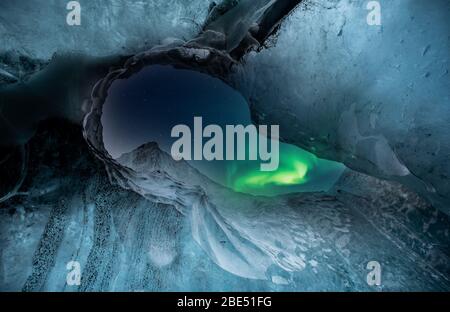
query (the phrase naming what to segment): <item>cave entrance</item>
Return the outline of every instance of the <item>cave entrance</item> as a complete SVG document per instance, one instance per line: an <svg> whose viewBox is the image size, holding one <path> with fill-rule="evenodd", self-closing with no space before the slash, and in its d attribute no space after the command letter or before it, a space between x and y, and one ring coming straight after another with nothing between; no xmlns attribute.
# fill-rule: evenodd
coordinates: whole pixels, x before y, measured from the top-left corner
<svg viewBox="0 0 450 312"><path fill-rule="evenodd" d="M248 103L240 93L221 80L196 71L175 68L167 65L151 65L128 78L115 80L109 88L101 120L103 128L103 140L105 148L112 157L120 162L121 157L143 148L150 142L156 142L161 150L170 155L172 145L176 139L171 136L171 131L174 126L184 124L193 129L194 117L201 116L206 124L215 124L224 128L228 125L250 125L251 121ZM214 181L237 191L250 194L272 196L285 193L300 192L326 191L333 186L345 168L342 164L320 159L310 153L295 146L279 142L279 166L277 170L264 172L260 170L261 160L240 160L188 161L189 164Z"/></svg>

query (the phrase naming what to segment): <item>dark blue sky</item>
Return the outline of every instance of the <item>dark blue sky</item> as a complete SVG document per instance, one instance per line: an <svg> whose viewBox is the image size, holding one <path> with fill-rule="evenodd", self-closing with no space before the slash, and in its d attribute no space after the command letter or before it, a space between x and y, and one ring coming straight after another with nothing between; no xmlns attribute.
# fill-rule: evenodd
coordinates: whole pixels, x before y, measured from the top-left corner
<svg viewBox="0 0 450 312"><path fill-rule="evenodd" d="M140 72L125 80L116 80L110 88L102 119L105 147L114 158L132 150L141 145L150 141L157 141L163 149L170 153L170 147L174 140L170 137L172 127L179 124L185 124L193 128L194 115L203 117L203 125L216 124L224 126L228 124L250 124L250 115L248 106L244 98L236 91L220 80L199 72L175 69L170 66L155 65L147 67Z"/></svg>
<svg viewBox="0 0 450 312"><path fill-rule="evenodd" d="M171 130L176 125L183 124L188 125L193 132L193 121L195 116L203 117L203 127L209 124L216 124L225 128L226 125L247 125L251 123L248 104L241 94L220 80L199 72L176 69L170 66L155 65L147 67L125 80L117 80L112 84L105 104L102 118L104 146L114 158L131 151L143 144L156 141L162 149L169 153L172 143L178 138L171 138ZM289 192L327 190L335 182L342 172L345 166L332 162L318 159L313 155L297 147L280 143L280 170L260 175L260 161L189 161L189 163L214 180L237 190L254 194L272 195ZM307 166L307 171L304 179L298 179L298 162ZM298 182L280 185L275 182L291 180ZM253 183L257 174L259 183Z"/></svg>

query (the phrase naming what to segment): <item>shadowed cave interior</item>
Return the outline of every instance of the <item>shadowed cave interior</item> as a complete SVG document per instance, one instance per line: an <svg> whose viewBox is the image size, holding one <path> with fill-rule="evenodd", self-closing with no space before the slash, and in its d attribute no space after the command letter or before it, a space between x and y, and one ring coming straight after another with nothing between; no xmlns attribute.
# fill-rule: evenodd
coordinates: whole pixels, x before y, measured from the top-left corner
<svg viewBox="0 0 450 312"><path fill-rule="evenodd" d="M448 53L449 0L383 1L382 26L367 26L367 11L362 1L336 0L263 0L215 1L119 0L83 2L83 27L65 28L60 2L33 0L37 3L0 0L0 290L19 291L328 291L448 291L450 287L450 201L449 131L450 123ZM174 161L170 156L170 128L180 122L191 126L194 115L204 116L204 124L251 124L279 124L284 143L280 150L281 163L278 171L261 174L258 161ZM382 285L367 284L368 262L378 261L382 268ZM66 283L69 261L78 261L81 269L81 285L71 286ZM100 124L96 102L107 88L109 93ZM158 65L144 67L139 73L133 70L148 61L152 64L176 64L199 72ZM104 89L110 73L127 76ZM225 79L227 83L200 72L207 72ZM114 159L105 158L103 146Z"/></svg>

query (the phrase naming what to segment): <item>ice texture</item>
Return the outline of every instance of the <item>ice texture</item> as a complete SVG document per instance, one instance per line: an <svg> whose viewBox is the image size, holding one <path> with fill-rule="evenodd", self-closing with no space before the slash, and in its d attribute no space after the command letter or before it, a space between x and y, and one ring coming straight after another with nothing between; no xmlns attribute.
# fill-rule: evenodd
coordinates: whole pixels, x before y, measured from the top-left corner
<svg viewBox="0 0 450 312"><path fill-rule="evenodd" d="M450 2L443 0L429 1L423 0L381 1L382 26L369 26L366 21L366 1L334 0L311 0L303 3L283 23L274 44L270 48L247 55L243 66L234 76L234 84L251 102L254 120L263 124L281 124L280 132L283 139L308 150L321 157L341 161L352 169L382 178L399 181L421 193L444 211L450 213L450 142L448 138L450 122L449 29Z"/></svg>
<svg viewBox="0 0 450 312"><path fill-rule="evenodd" d="M228 290L446 290L450 289L449 272L449 218L400 185L352 172L345 174L332 193L301 193L268 198L235 193L214 183L184 162L176 162L155 144L147 144L120 158L123 167L104 166L83 143L80 129L65 122L54 121L42 126L28 146L33 166L22 186L22 195L1 203L1 290L47 290L57 291ZM366 282L368 261L380 261L383 269L383 286L371 287ZM80 262L82 271L81 286L66 285L67 263L73 260ZM57 153L63 145L66 153ZM127 181L121 178L129 174Z"/></svg>
<svg viewBox="0 0 450 312"><path fill-rule="evenodd" d="M66 17L69 12L65 7L70 1L62 0L34 0L26 1L2 0L0 4L0 36L1 40L0 51L15 51L20 55L47 60L55 53L79 52L92 56L102 56L134 53L159 43L167 38L189 38L196 34L207 16L210 0L185 1L181 0L154 0L150 1L134 0L111 0L79 1L81 8L81 26L69 26L66 22Z"/></svg>
<svg viewBox="0 0 450 312"><path fill-rule="evenodd" d="M444 0L382 1L382 26L367 26L364 2L347 0L308 0L284 21L271 47L245 57L228 80L250 100L254 121L281 125L282 139L311 151L321 157L341 161L351 168L337 184L333 192L296 194L267 198L234 193L213 183L184 163L175 163L154 144L146 145L121 159L122 164L111 160L92 144L92 138L101 143L101 124L88 124L97 131L86 133L87 145L79 126L71 126L67 120L44 124L27 145L25 154L30 156L25 176L13 178L14 193L0 201L1 290L50 290L73 291L114 290L449 290L449 215L449 177L449 123L448 26L449 2ZM89 2L83 22L89 29L80 41L81 29L65 30L62 1L45 1L44 9L56 13L42 24L32 3L3 0L0 9L2 51L18 50L1 63L0 82L10 84L38 71L26 84L14 83L11 88L0 90L2 111L22 121L15 101L23 89L32 86L38 118L29 124L35 124L49 117L64 117L81 124L82 100L67 108L64 101L49 101L41 86L49 84L44 75L51 65L40 71L54 52L76 50L94 55L127 54L142 49L169 63L174 51L198 65L209 60L216 74L225 72L235 62L224 52L233 52L239 39L259 46L252 34L258 33L253 21L258 21L259 16L246 18L242 29L228 37L221 33L228 26L238 30L239 23L226 24L227 15L207 16L208 3L176 1L151 2L127 1ZM382 266L382 286L370 287L366 282L366 263L377 260ZM78 288L66 284L66 263L79 260L82 268L82 282ZM150 45L184 45L185 40L162 39L184 36L189 43L166 54L146 49L145 37ZM0 163L20 172L24 153L14 151L11 158ZM61 99L72 91L80 97L86 94L85 87L61 91ZM201 36L191 41L204 21L212 21ZM180 19L187 15L196 21L180 28ZM19 35L14 32L14 16L25 31ZM154 29L144 24L144 14L153 17ZM58 21L59 32L50 27L51 21ZM31 61L20 61L16 55L26 55ZM50 113L37 110L48 105ZM89 24L90 16L95 17L96 25ZM263 6L274 1L256 1ZM128 63L139 60L135 55ZM106 28L98 30L98 22Z"/></svg>

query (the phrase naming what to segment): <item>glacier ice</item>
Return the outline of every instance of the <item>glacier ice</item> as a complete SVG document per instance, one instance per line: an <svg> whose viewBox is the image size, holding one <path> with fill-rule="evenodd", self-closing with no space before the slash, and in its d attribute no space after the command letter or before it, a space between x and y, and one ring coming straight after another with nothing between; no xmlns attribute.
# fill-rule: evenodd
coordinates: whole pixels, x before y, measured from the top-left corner
<svg viewBox="0 0 450 312"><path fill-rule="evenodd" d="M449 288L448 245L449 218L400 185L349 171L343 176L332 193L300 193L267 198L235 193L214 183L184 162L176 162L155 144L147 144L121 158L122 166L107 166L108 174L104 171L104 163L92 155L83 142L79 128L58 120L42 125L28 146L33 165L22 186L33 196L17 196L2 204L1 214L2 250L1 290L56 290L60 291L119 290L133 291L146 290L371 290L365 281L366 273L365 264L373 259L383 263L383 286L378 290L444 290ZM70 287L65 284L66 264L72 260L79 261L83 270L81 287ZM67 153L54 153L64 145Z"/></svg>
<svg viewBox="0 0 450 312"><path fill-rule="evenodd" d="M386 179L398 181L414 189L448 213L450 205L450 168L448 156L450 149L448 137L450 120L449 94L450 78L448 74L450 42L448 19L450 3L444 0L430 2L424 0L382 1L382 26L369 26L366 22L367 11L364 2L345 0L329 0L325 1L306 1L286 19L278 33L276 44L272 47L246 56L244 65L234 76L233 83L251 102L255 122L280 124L284 139L288 142L302 147L321 157L342 162L352 169Z"/></svg>
<svg viewBox="0 0 450 312"><path fill-rule="evenodd" d="M189 38L196 34L207 16L210 0L187 1L179 0L155 0L149 1L133 0L81 1L81 26L70 26L66 24L66 16L69 12L66 8L68 1L54 0L42 1L36 0L26 1L3 0L0 5L0 37L2 41L1 51L14 51L18 54L37 59L48 60L56 53L63 54L69 52L75 52L95 56L103 56L134 53L155 45L167 38Z"/></svg>
<svg viewBox="0 0 450 312"><path fill-rule="evenodd" d="M1 290L47 290L70 291L115 290L449 290L449 151L448 0L385 1L382 26L370 27L365 23L365 8L356 0L307 0L274 29L259 26L276 11L241 12L238 8L252 3L244 0L227 8L209 6L210 2L163 1L154 11L146 2L134 1L125 9L125 1L110 2L102 12L96 2L89 3L105 30L89 25L85 44L78 45L79 34L70 32L68 41L59 31L27 27L20 37L13 36L11 18L17 17L20 24L33 3L14 5L12 1L2 0L0 15L1 50L0 79L1 117L15 126L0 123L2 139L23 143L29 157L26 175L4 178L12 192L0 201ZM123 77L152 62L191 68L222 78L248 97L254 122L281 124L284 140L308 150L321 157L341 161L350 168L329 193L290 194L271 198L237 194L212 182L185 163L175 163L154 144L143 146L120 162L108 157L101 138L101 100L113 77ZM366 263L375 260L383 264L383 285L374 289L366 285ZM66 263L75 259L82 264L82 285L71 289L65 284ZM78 56L61 65L61 57L50 61L51 54L75 48L95 56L95 62ZM3 170L21 171L24 153L11 151L12 157L0 162ZM124 18L108 19L108 15L125 17L129 14L154 17L154 29L135 18L124 28ZM87 81L80 82L75 74L67 76L69 88L59 78L76 66L80 76L96 73ZM110 72L94 89L92 106L81 104L89 95L91 84ZM260 46L276 29L275 44L266 50ZM56 1L46 1L46 9L60 12ZM278 1L254 1L262 9ZM66 118L62 121L41 122L50 117ZM83 126L84 142L79 125L88 110ZM55 13L47 22L56 22L60 15ZM28 118L23 119L23 108L29 109ZM178 23L187 15L186 28ZM25 89L32 91L29 97L22 98ZM243 17L243 23L237 23L232 17ZM136 158L140 153L147 155L143 161ZM31 98L33 107L22 104ZM125 60L116 56L134 54ZM17 55L25 55L27 60L18 60ZM55 83L51 91L43 87ZM39 16L32 15L30 21L37 21Z"/></svg>

